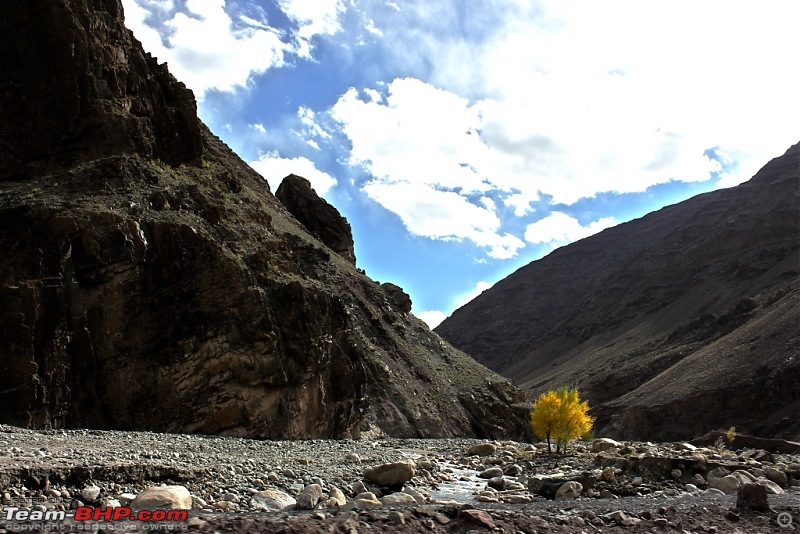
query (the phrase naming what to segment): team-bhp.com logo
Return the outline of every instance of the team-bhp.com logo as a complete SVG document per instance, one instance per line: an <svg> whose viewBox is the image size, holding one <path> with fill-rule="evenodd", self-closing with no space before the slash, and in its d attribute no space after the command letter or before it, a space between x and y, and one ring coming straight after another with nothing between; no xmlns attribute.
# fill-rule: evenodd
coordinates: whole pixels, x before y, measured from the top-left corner
<svg viewBox="0 0 800 534"><path fill-rule="evenodd" d="M77 507L74 511L52 510L30 510L12 506L8 506L3 508L2 515L3 519L12 523L5 525L7 529L18 530L34 530L30 528L26 528L25 523L39 522L41 528L35 530L48 530L45 525L50 524L61 523L69 519L77 524L77 530L99 530L91 527L93 523L95 527L102 522L110 522L117 525L114 529L121 530L130 521L136 521L139 526L148 530L171 530L176 527L183 526L188 519L188 510L164 510L160 509L146 510L135 510L129 507L97 507L85 506ZM15 523L21 528L13 528ZM107 526L103 526L102 530L108 530ZM155 522L149 524L143 522ZM85 528L80 528L85 524Z"/></svg>

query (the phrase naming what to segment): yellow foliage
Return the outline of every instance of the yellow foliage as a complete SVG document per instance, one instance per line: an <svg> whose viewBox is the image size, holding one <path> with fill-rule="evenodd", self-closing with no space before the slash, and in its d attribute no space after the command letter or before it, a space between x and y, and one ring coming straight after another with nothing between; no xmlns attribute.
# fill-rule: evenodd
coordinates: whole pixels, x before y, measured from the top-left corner
<svg viewBox="0 0 800 534"><path fill-rule="evenodd" d="M588 415L589 407L587 402L580 400L578 389L564 387L555 391L549 391L541 395L533 404L531 415L531 424L534 431L540 438L545 438L548 443L548 452L551 452L551 438L555 438L558 450L563 446L565 451L568 442L577 437L590 431L594 422L594 418Z"/></svg>

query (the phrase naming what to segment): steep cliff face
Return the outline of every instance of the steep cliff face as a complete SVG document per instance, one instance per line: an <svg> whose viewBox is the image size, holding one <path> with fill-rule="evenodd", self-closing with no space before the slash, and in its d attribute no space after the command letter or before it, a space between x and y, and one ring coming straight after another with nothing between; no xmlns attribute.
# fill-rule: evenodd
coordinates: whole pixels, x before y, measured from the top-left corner
<svg viewBox="0 0 800 534"><path fill-rule="evenodd" d="M121 153L137 154L173 165L199 163L203 147L194 96L186 87L171 76L166 67L144 52L129 31L121 31L122 6L118 0L79 0L70 2L42 0L7 3L0 14L0 32L3 46L0 50L0 142L0 180L21 179L47 172L53 166L73 165Z"/></svg>
<svg viewBox="0 0 800 534"><path fill-rule="evenodd" d="M308 232L273 196L266 181L247 166L197 120L193 94L146 54L122 23L122 10L117 0L36 0L10 3L0 14L0 282L0 421L21 426L119 428L285 438L344 437L375 429L399 436L485 435L519 437L525 430L521 391L441 340L410 314L393 287L388 292Z"/></svg>
<svg viewBox="0 0 800 534"><path fill-rule="evenodd" d="M591 401L603 433L620 437L648 439L684 439L734 425L740 430L800 439L800 276L800 145L795 145L741 186L701 195L564 247L518 270L459 310L437 328L438 333L491 368L517 381L532 397L551 387L578 385Z"/></svg>

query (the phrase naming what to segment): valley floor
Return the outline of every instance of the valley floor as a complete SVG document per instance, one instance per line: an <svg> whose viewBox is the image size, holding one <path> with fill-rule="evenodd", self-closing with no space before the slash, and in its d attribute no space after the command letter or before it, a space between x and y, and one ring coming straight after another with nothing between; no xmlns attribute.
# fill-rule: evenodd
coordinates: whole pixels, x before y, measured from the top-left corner
<svg viewBox="0 0 800 534"><path fill-rule="evenodd" d="M595 442L575 445L568 455L547 454L546 445L511 442L486 443L475 439L414 439L266 441L225 437L86 430L35 431L0 425L0 486L3 508L0 514L0 533L22 531L144 530L214 532L358 533L371 532L735 532L800 532L800 455L781 455L755 450L731 451L677 444ZM54 521L60 511L124 509L148 487L162 485L186 487L192 507L185 520L172 522L112 521L80 521L73 517ZM414 473L403 489L380 487L363 476L365 468L413 461ZM732 474L767 486L769 512L738 507ZM293 505L279 504L274 512L264 495L275 489L299 507L308 506L307 493L317 484L319 502L310 510L289 510ZM566 498L557 500L548 497L570 482Z"/></svg>

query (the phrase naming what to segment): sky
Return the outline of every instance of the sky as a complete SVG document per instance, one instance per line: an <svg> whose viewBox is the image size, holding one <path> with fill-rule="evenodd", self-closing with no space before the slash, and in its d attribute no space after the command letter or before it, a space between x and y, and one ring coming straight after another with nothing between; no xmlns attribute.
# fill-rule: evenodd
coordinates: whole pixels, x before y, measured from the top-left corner
<svg viewBox="0 0 800 534"><path fill-rule="evenodd" d="M667 0L539 0L122 0L128 26L149 52L195 92L200 118L276 190L282 178L293 172L310 180L317 193L339 209L353 227L357 265L376 281L397 283L411 295L414 313L433 327L459 307L517 269L569 243L695 195L747 181L762 165L800 140L800 85L795 54L800 47L800 3L795 0Z"/></svg>

